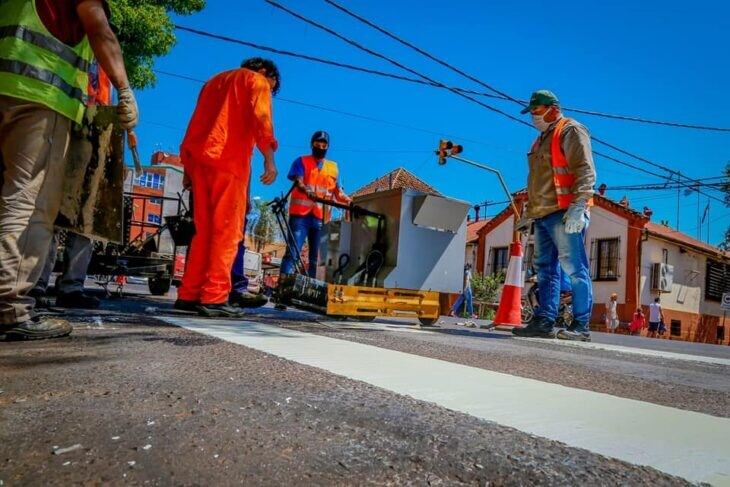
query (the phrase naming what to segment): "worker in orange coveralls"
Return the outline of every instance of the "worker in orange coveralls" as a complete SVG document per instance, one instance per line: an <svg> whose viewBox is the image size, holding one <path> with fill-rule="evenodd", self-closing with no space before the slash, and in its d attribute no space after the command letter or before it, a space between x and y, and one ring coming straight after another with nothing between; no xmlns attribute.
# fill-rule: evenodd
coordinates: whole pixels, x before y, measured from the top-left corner
<svg viewBox="0 0 730 487"><path fill-rule="evenodd" d="M243 310L229 305L228 299L231 288L231 268L240 242L243 237L243 223L246 212L253 147L257 146L264 158L264 172L260 179L263 184L270 185L275 181L277 174L274 158L277 142L274 137L271 110L271 96L277 93L281 82L278 70L273 61L253 57L243 62L241 68L220 73L209 80L202 89L181 147L181 157L193 194L193 215L196 232L190 247L186 268L175 305L175 309L194 310L205 317L239 317Z"/></svg>

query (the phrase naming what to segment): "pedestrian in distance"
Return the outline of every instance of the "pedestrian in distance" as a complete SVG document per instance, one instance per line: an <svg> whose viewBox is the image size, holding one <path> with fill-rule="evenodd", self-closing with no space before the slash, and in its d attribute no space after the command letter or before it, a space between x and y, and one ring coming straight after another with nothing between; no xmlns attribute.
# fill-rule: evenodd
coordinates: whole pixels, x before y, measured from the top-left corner
<svg viewBox="0 0 730 487"><path fill-rule="evenodd" d="M277 176L274 154L278 146L274 133L272 118L272 94L276 94L280 86L280 73L272 61L260 58L252 58L243 62L241 67L215 75L203 86L180 149L185 175L185 184L189 184L193 195L193 219L196 231L190 246L186 266L174 308L184 310L196 310L200 315L208 317L241 317L244 310L229 305L229 296L232 288L231 271L243 234L243 224L247 210L252 153L255 144L263 156L264 171L259 180L266 185L272 184Z"/></svg>
<svg viewBox="0 0 730 487"><path fill-rule="evenodd" d="M466 263L464 270L464 276L463 291L459 296L451 309L449 316L454 317L458 315L463 305L466 307L466 312L469 318L476 319L478 316L474 313L473 306L472 277L471 265Z"/></svg>
<svg viewBox="0 0 730 487"><path fill-rule="evenodd" d="M630 335L636 336L640 336L642 330L646 327L646 323L645 316L641 308L637 308L636 312L633 315L632 320L629 326L629 331Z"/></svg>
<svg viewBox="0 0 730 487"><path fill-rule="evenodd" d="M655 297L654 302L649 305L649 310L648 337L652 338L656 338L660 328L663 324L664 318L662 308L660 304L660 297Z"/></svg>
<svg viewBox="0 0 730 487"><path fill-rule="evenodd" d="M59 318L34 316L35 300L28 294L38 280L48 254L54 230L53 225L61 205L64 164L73 124L83 122L89 90L89 70L94 57L119 93L117 109L121 128L128 130L136 126L138 119L138 108L128 80L120 45L109 24L109 10L106 0L5 0L0 3L0 13L4 34L0 49L0 151L0 169L3 175L0 203L0 337L7 339L31 339L54 338L68 335L73 329L67 321Z"/></svg>
<svg viewBox="0 0 730 487"><path fill-rule="evenodd" d="M551 91L541 90L533 93L522 113L531 113L533 124L539 132L528 154L527 206L524 215L516 225L516 231L527 231L534 222L535 247L534 262L537 273L540 306L526 326L513 328L513 335L524 337L554 338L560 297L560 268L564 271L570 280L574 318L569 327L558 331L557 339L590 341L589 322L593 301L592 286L585 246L585 234L589 221L589 211L592 201L596 176L594 166L589 132L583 125L572 119L563 116L558 99Z"/></svg>
<svg viewBox="0 0 730 487"><path fill-rule="evenodd" d="M617 303L618 295L615 293L611 293L609 300L606 304L605 318L606 332L609 333L615 333L619 325L619 320L617 307Z"/></svg>

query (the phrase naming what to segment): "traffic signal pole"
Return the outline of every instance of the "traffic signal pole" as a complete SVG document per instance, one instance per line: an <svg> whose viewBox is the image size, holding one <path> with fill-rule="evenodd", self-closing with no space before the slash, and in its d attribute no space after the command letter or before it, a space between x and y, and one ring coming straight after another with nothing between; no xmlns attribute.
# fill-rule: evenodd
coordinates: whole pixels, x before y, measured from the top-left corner
<svg viewBox="0 0 730 487"><path fill-rule="evenodd" d="M438 161L440 165L445 165L448 158L456 160L492 173L496 174L505 193L509 201L514 214L517 219L521 217L520 213L500 171L491 167L462 157L458 155L463 151L462 145L454 145L451 141L441 140L437 151Z"/></svg>

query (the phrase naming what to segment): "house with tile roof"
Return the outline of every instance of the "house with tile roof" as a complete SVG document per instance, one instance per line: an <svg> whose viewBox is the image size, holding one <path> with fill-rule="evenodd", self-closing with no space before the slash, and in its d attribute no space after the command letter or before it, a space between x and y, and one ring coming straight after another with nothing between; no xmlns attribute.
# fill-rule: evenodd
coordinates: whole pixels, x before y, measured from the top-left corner
<svg viewBox="0 0 730 487"><path fill-rule="evenodd" d="M596 193L585 243L593 282L594 302L591 322L600 330L607 302L612 292L618 295L620 321L629 322L634 311L640 306L648 317L648 305L660 296L667 330L665 337L700 342L730 344L730 338L720 305L723 292L730 292L730 254L710 245L663 225L651 222L651 210L635 211L625 200L623 204ZM507 268L515 217L508 207L478 229L476 269L483 273L496 273ZM524 269L532 265L534 250L534 237L531 233L524 241ZM523 191L514 195L518 206L524 205L528 195Z"/></svg>
<svg viewBox="0 0 730 487"><path fill-rule="evenodd" d="M401 188L412 189L423 193L440 196L442 195L433 187L426 183L404 168L400 167L388 173L363 186L355 191L350 196L354 198L360 196L377 192Z"/></svg>

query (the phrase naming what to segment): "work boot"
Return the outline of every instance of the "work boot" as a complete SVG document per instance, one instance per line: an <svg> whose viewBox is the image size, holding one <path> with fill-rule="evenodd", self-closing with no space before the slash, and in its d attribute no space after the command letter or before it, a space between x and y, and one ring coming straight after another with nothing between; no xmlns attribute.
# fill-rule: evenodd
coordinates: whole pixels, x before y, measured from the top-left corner
<svg viewBox="0 0 730 487"><path fill-rule="evenodd" d="M12 325L0 325L0 340L34 340L58 338L66 336L72 332L73 328L66 320L47 316L35 317L26 321Z"/></svg>
<svg viewBox="0 0 730 487"><path fill-rule="evenodd" d="M586 324L578 323L574 321L567 329L557 331L557 335L556 335L558 339L575 341L579 341L590 342L591 340L589 328Z"/></svg>
<svg viewBox="0 0 730 487"><path fill-rule="evenodd" d="M35 299L35 308L42 308L46 309L51 308L52 304L50 299L47 295L45 291L39 288L33 288L27 295Z"/></svg>
<svg viewBox="0 0 730 487"><path fill-rule="evenodd" d="M193 301L181 299L178 298L175 302L173 306L174 309L184 311L197 312L200 305L200 301Z"/></svg>
<svg viewBox="0 0 730 487"><path fill-rule="evenodd" d="M543 317L535 316L523 327L516 327L512 329L513 335L520 337L555 338L554 329L554 321L548 319Z"/></svg>
<svg viewBox="0 0 730 487"><path fill-rule="evenodd" d="M100 301L98 298L84 294L82 291L74 291L70 293L59 293L56 299L56 306L61 307L68 308L91 309L97 309L100 305Z"/></svg>
<svg viewBox="0 0 730 487"><path fill-rule="evenodd" d="M246 315L241 308L231 306L227 303L220 303L218 304L200 304L197 308L198 314L205 317L214 318L222 317L229 318L240 318Z"/></svg>
<svg viewBox="0 0 730 487"><path fill-rule="evenodd" d="M255 308L260 307L266 304L268 300L264 295L245 292L231 292L229 296L229 302L232 306L242 308Z"/></svg>

